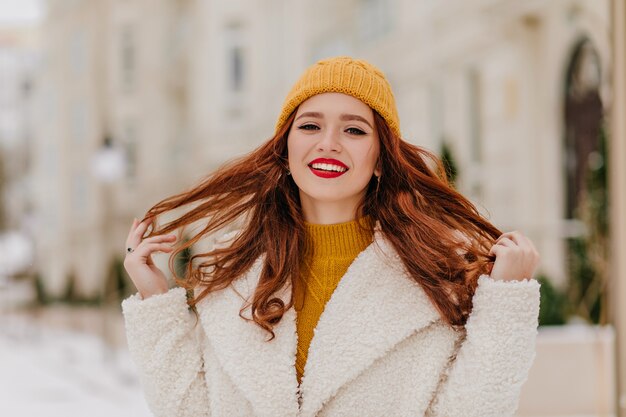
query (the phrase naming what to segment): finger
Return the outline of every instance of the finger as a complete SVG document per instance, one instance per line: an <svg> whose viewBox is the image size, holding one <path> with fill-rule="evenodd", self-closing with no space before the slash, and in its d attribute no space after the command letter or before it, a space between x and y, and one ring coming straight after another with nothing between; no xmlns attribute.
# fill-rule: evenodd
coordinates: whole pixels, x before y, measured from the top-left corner
<svg viewBox="0 0 626 417"><path fill-rule="evenodd" d="M143 236L150 225L154 219L153 217L148 217L139 223L137 228L134 233L140 237L142 237Z"/></svg>
<svg viewBox="0 0 626 417"><path fill-rule="evenodd" d="M129 232L129 236L134 231L138 224L138 220L137 218L133 218L133 222L132 223Z"/></svg>
<svg viewBox="0 0 626 417"><path fill-rule="evenodd" d="M173 243L177 240L177 236L175 235L169 234L167 235L159 235L144 239L142 241L137 247L133 247L134 251L132 252L136 251L139 246L145 243L159 243L168 242ZM132 247L133 246L126 246L128 247Z"/></svg>
<svg viewBox="0 0 626 417"><path fill-rule="evenodd" d="M506 233L502 233L495 241L494 244L498 244L503 238L507 237L509 232L504 232Z"/></svg>
<svg viewBox="0 0 626 417"><path fill-rule="evenodd" d="M515 231L509 231L511 232L506 232L501 234L498 238L495 243L504 238L508 238L514 241L517 239L520 234L519 232Z"/></svg>
<svg viewBox="0 0 626 417"><path fill-rule="evenodd" d="M518 246L525 254L536 256L538 253L535 248L531 240L520 232L516 231L512 233L510 237Z"/></svg>
<svg viewBox="0 0 626 417"><path fill-rule="evenodd" d="M502 254L503 252L508 250L509 248L505 246L501 245L494 245L490 250L489 254L491 255L495 255L497 257L496 258Z"/></svg>
<svg viewBox="0 0 626 417"><path fill-rule="evenodd" d="M529 251L538 256L538 252L531 239L525 236L521 236L521 241L523 242L520 246L524 247L524 249Z"/></svg>
<svg viewBox="0 0 626 417"><path fill-rule="evenodd" d="M516 242L507 237L503 237L501 240L494 245L499 245L513 248L518 246Z"/></svg>
<svg viewBox="0 0 626 417"><path fill-rule="evenodd" d="M135 218L133 218L133 221L130 228L129 232L127 236L126 243L127 248L128 246L128 245L131 240L132 235L138 224L138 220Z"/></svg>
<svg viewBox="0 0 626 417"><path fill-rule="evenodd" d="M502 234L494 244L505 244L503 245L512 248L516 247L520 249L524 252L530 253L534 251L532 244L528 238L524 236L521 232L517 231L513 231Z"/></svg>
<svg viewBox="0 0 626 417"><path fill-rule="evenodd" d="M147 251L151 254L158 252L170 252L175 248L171 245L166 243L153 243L145 245Z"/></svg>
<svg viewBox="0 0 626 417"><path fill-rule="evenodd" d="M144 235L148 227L151 223L153 219L152 217L149 217L140 222L130 237L128 242L130 247L134 247L138 246L141 242Z"/></svg>
<svg viewBox="0 0 626 417"><path fill-rule="evenodd" d="M174 248L170 244L164 243L152 243L146 244L142 243L131 255L134 259L143 259L147 258L152 254L158 252L171 252Z"/></svg>
<svg viewBox="0 0 626 417"><path fill-rule="evenodd" d="M496 256L499 254L503 253L502 250L508 251L510 249L516 249L517 245L513 242L507 239L508 238L503 238L498 244L494 244L490 250L489 253L490 255L495 254Z"/></svg>
<svg viewBox="0 0 626 417"><path fill-rule="evenodd" d="M517 231L510 232L510 235L507 237L510 239L518 245L522 246L526 245L526 241L527 239L521 232Z"/></svg>
<svg viewBox="0 0 626 417"><path fill-rule="evenodd" d="M170 234L166 234L168 235L161 235L153 236L149 238L143 239L142 243L155 243L168 242L172 242L176 240L178 236Z"/></svg>

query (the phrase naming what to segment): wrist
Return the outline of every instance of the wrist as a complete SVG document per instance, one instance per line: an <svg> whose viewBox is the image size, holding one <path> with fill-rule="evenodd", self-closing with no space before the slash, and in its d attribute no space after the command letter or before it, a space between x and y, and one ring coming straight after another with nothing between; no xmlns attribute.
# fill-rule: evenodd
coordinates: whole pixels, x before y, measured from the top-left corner
<svg viewBox="0 0 626 417"><path fill-rule="evenodd" d="M147 291L139 291L139 295L142 300L148 299L149 298L153 296L160 295L167 293L169 289L165 288L167 289L155 289Z"/></svg>

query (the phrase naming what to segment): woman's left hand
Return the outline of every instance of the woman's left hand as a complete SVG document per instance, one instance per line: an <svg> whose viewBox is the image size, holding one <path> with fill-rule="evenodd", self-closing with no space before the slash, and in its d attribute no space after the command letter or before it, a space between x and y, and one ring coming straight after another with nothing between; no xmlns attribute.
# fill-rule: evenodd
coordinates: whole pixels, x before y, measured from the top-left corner
<svg viewBox="0 0 626 417"><path fill-rule="evenodd" d="M497 256L489 276L494 280L509 281L526 279L531 279L535 270L539 263L540 259L539 254L531 241L520 232L514 231L505 233L499 237L491 248L489 254Z"/></svg>

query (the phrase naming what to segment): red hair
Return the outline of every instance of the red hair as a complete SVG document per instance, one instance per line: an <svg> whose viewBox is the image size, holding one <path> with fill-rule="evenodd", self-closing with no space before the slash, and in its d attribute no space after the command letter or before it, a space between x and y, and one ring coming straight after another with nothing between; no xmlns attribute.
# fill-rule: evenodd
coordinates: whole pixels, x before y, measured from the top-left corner
<svg viewBox="0 0 626 417"><path fill-rule="evenodd" d="M148 210L145 218L153 218L149 236L168 233L200 221L202 228L173 251L169 264L177 285L197 291L188 303L193 307L209 293L223 289L247 271L259 256L265 255L262 271L250 305L253 321L274 336L273 327L294 303L294 288L298 288L300 254L304 243L304 223L297 186L287 172L287 137L295 116L297 108L272 138L250 153L223 165L193 188L163 200ZM379 222L382 233L395 249L411 277L420 285L449 325L464 325L472 307L472 299L480 274L490 272L494 256L487 253L501 232L481 215L472 203L451 187L446 177L443 165L437 156L421 147L410 144L393 133L383 118L373 111L380 142L379 162L382 172L377 190L376 178L372 177L357 212L359 217L367 215ZM236 222L243 224L236 238L227 246L192 255L183 278L175 274L173 263L176 255L208 235ZM159 215L192 204L198 203L183 215L158 228L156 220ZM274 295L287 284L291 284L292 296L288 304Z"/></svg>

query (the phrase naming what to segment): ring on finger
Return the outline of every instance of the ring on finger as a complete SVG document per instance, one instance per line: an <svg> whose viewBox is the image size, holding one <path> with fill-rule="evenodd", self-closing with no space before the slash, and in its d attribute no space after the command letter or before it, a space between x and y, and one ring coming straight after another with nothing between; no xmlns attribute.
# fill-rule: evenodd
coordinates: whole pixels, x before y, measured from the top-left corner
<svg viewBox="0 0 626 417"><path fill-rule="evenodd" d="M127 247L126 249L126 253L129 254L134 252L134 249L130 247Z"/></svg>

